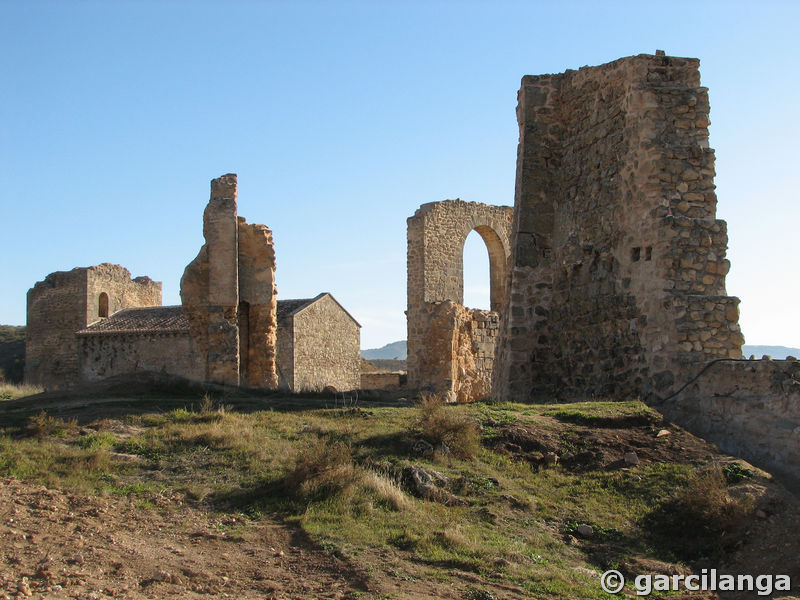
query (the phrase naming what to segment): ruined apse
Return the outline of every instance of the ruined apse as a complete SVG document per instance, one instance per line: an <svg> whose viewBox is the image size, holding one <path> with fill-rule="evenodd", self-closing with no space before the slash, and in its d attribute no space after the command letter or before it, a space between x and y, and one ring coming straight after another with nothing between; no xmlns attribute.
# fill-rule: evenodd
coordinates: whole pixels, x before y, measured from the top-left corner
<svg viewBox="0 0 800 600"><path fill-rule="evenodd" d="M636 56L560 74L524 77L518 97L519 144L509 268L493 374L492 396L506 400L663 396L680 387L698 370L694 367L719 358L740 358L743 338L738 325L738 299L726 295L725 278L728 271L726 223L716 218L714 154L708 143L709 109L708 90L700 85L699 60L658 55Z"/></svg>

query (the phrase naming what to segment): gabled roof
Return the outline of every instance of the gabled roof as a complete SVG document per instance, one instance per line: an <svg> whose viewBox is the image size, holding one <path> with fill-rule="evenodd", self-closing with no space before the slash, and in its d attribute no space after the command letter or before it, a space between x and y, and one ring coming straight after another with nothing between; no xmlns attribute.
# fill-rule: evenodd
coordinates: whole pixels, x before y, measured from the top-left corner
<svg viewBox="0 0 800 600"><path fill-rule="evenodd" d="M282 323L289 317L314 302L316 298L309 298L305 299L297 299L277 300L277 319L278 323Z"/></svg>
<svg viewBox="0 0 800 600"><path fill-rule="evenodd" d="M320 300L325 296L329 296L344 313L360 328L360 324L330 293L324 292L311 299L290 299L277 301L277 320L279 325L285 324L289 317L293 316L301 312L312 304Z"/></svg>
<svg viewBox="0 0 800 600"><path fill-rule="evenodd" d="M189 324L180 305L172 306L139 307L120 310L109 317L100 320L77 332L78 335L93 335L119 333L189 333Z"/></svg>

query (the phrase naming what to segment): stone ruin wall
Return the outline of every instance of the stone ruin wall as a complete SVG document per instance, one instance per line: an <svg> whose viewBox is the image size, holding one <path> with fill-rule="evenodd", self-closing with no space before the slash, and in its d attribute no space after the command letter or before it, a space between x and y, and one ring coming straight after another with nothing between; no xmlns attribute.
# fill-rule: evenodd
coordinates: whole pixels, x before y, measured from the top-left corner
<svg viewBox="0 0 800 600"><path fill-rule="evenodd" d="M122 266L106 263L96 266L52 273L28 291L27 300L26 359L25 382L51 389L69 385L80 381L81 372L76 332L99 319L100 293L107 293L109 313L126 308L146 306L157 306L161 304L161 284L146 277L131 278L130 272Z"/></svg>
<svg viewBox="0 0 800 600"><path fill-rule="evenodd" d="M291 317L282 321L278 325L276 335L276 369L279 388L286 390L295 390L294 341L294 327L293 320Z"/></svg>
<svg viewBox="0 0 800 600"><path fill-rule="evenodd" d="M275 281L275 270L276 260L272 233L269 228L261 224L247 224L244 218L238 216L238 257L239 293L240 360L247 360L246 367L242 369L243 377L239 384L257 387L277 388L276 355L277 311L277 289ZM242 331L242 327L246 327L246 331ZM246 340L246 346L241 340Z"/></svg>
<svg viewBox="0 0 800 600"><path fill-rule="evenodd" d="M277 323L276 314L275 257L271 231L263 225L248 225L243 218L237 218L237 179L235 174L229 174L211 181L211 198L204 212L203 231L206 242L194 260L186 268L181 281L181 296L183 308L204 364L204 380L232 385L249 385L255 387L277 387L275 356Z"/></svg>
<svg viewBox="0 0 800 600"><path fill-rule="evenodd" d="M449 401L469 401L487 397L490 393L492 372L499 321L498 309L502 305L506 279L512 208L455 200L423 204L408 221L408 367L408 386L445 394ZM490 267L491 312L463 307L463 248L467 237L472 230L477 231L488 247Z"/></svg>
<svg viewBox="0 0 800 600"><path fill-rule="evenodd" d="M739 357L743 340L738 325L738 299L725 296L727 234L724 222L715 219L714 154L708 146L708 95L700 85L697 59L642 55L556 75L525 76L519 93L518 118L520 129L510 272L493 385L493 396L509 400L610 397L664 394L678 386L686 365L722 357Z"/></svg>
<svg viewBox="0 0 800 600"><path fill-rule="evenodd" d="M800 490L800 473L796 470L800 460L800 362L794 359L785 361L759 360L726 360L714 362L704 367L696 366L690 375L698 375L687 387L657 406L665 416L693 432L716 444L724 451L743 458L779 476L795 490Z"/></svg>
<svg viewBox="0 0 800 600"><path fill-rule="evenodd" d="M88 381L98 380L117 375L146 371L171 373L195 381L203 381L205 373L202 360L196 345L188 332L167 332L115 333L103 332L103 335L78 335L79 355L81 370L81 379Z"/></svg>
<svg viewBox="0 0 800 600"><path fill-rule="evenodd" d="M398 390L404 387L403 374L399 372L377 372L375 373L361 373L360 378L360 390Z"/></svg>

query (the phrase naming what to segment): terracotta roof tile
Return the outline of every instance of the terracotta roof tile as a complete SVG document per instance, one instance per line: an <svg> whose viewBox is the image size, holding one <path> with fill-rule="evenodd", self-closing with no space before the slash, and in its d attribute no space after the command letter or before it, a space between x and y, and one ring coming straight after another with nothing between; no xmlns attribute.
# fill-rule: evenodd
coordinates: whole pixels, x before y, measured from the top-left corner
<svg viewBox="0 0 800 600"><path fill-rule="evenodd" d="M189 324L183 312L182 307L178 306L163 306L132 308L120 310L109 317L100 320L77 332L80 335L92 335L118 333L184 333L189 331Z"/></svg>

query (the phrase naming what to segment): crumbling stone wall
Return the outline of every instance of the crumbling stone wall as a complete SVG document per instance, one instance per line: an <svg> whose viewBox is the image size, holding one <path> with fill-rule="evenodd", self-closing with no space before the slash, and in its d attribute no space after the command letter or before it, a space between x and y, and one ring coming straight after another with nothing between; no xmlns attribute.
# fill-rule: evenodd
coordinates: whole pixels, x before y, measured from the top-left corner
<svg viewBox="0 0 800 600"><path fill-rule="evenodd" d="M466 402L487 398L491 391L491 374L499 322L499 316L496 312L477 309L470 309L448 300L441 302L425 303L424 308L427 314L425 336L421 342L425 352L425 360L419 363L417 377L427 383L431 391L443 393L448 402Z"/></svg>
<svg viewBox="0 0 800 600"><path fill-rule="evenodd" d="M756 465L779 475L795 489L800 489L800 473L796 470L800 460L800 363L796 360L777 361L767 360L725 360L702 367L698 366L689 374L692 378L699 376L677 394L659 403L658 407L667 417L691 431L718 445L724 451L744 458Z"/></svg>
<svg viewBox="0 0 800 600"><path fill-rule="evenodd" d="M205 373L202 361L189 331L180 332L130 332L117 334L79 335L78 340L82 380L92 381L118 375L144 371L165 372L197 381L203 381Z"/></svg>
<svg viewBox="0 0 800 600"><path fill-rule="evenodd" d="M187 266L181 281L181 296L184 312L190 324L192 335L203 357L205 380L233 385L245 384L257 387L276 387L275 353L277 322L276 317L275 256L270 229L262 225L248 225L243 218L237 218L237 179L235 174L228 174L211 181L211 198L204 212L203 225L205 243L195 259Z"/></svg>
<svg viewBox="0 0 800 600"><path fill-rule="evenodd" d="M664 394L678 386L686 366L713 358L740 357L743 340L738 325L738 299L725 296L724 279L730 265L725 258L727 239L725 223L715 219L714 154L708 146L708 95L700 84L697 59L642 55L555 75L525 76L519 93L518 118L520 128L510 269L493 380L493 396L513 400Z"/></svg>
<svg viewBox="0 0 800 600"><path fill-rule="evenodd" d="M240 370L242 374L241 383L256 387L277 387L276 350L277 320L276 316L277 290L275 279L275 256L272 232L263 224L247 224L244 218L238 216L239 331L240 339Z"/></svg>
<svg viewBox="0 0 800 600"><path fill-rule="evenodd" d="M424 388L445 394L452 400L466 401L488 396L498 319L497 311L503 303L510 247L511 207L495 206L457 200L423 204L408 221L408 305L407 312L408 334L408 386L414 388ZM491 311L470 310L463 306L463 248L467 237L473 229L480 234L489 251Z"/></svg>
<svg viewBox="0 0 800 600"><path fill-rule="evenodd" d="M29 290L27 297L26 361L25 378L27 382L51 389L72 384L80 380L80 367L76 332L99 319L100 296L104 293L110 313L124 308L161 305L161 284L146 277L131 278L130 272L122 266L105 263L97 266L52 273Z"/></svg>

